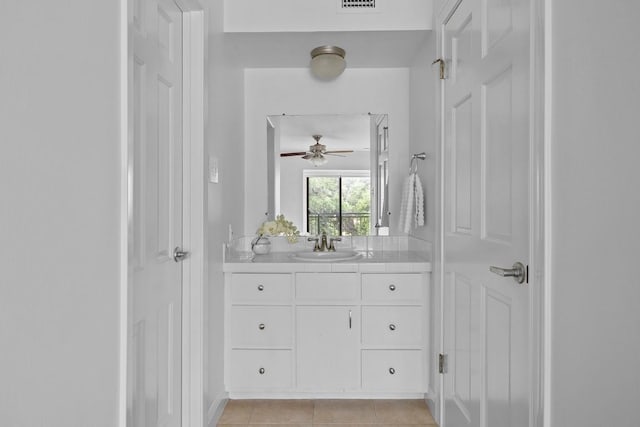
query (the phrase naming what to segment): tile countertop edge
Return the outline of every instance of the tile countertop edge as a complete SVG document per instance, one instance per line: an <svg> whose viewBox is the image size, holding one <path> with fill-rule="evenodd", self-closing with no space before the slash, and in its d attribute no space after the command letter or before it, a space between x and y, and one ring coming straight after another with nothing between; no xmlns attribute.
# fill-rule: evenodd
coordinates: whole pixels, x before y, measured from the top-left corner
<svg viewBox="0 0 640 427"><path fill-rule="evenodd" d="M432 270L430 262L412 263L414 262L398 262L394 263L375 263L359 264L353 267L353 264L343 267L338 263L275 263L271 264L263 263L228 263L223 266L223 273L286 273L309 272L332 272L377 273L408 273L423 272L430 273Z"/></svg>
<svg viewBox="0 0 640 427"><path fill-rule="evenodd" d="M321 262L304 262L288 260L284 257L288 255L276 254L261 256L255 260L241 259L230 259L223 264L223 272L254 272L265 273L327 272L345 272L380 273L393 272L397 273L408 272L432 272L431 262L422 258L415 253L407 252L395 252L390 254L370 254L362 259L357 261Z"/></svg>

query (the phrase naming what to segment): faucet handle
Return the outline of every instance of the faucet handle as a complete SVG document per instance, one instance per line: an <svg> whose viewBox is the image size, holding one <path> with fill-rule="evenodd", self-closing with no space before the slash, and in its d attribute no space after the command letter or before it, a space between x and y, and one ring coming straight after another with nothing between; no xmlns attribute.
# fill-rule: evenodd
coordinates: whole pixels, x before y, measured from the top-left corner
<svg viewBox="0 0 640 427"><path fill-rule="evenodd" d="M335 251L336 249L334 243L334 242L338 241L338 242L342 241L341 237L336 237L334 238L330 238L330 243L328 249L328 251Z"/></svg>
<svg viewBox="0 0 640 427"><path fill-rule="evenodd" d="M316 252L320 250L319 238L317 237L311 237L307 238L307 241L313 241L315 242L313 251Z"/></svg>

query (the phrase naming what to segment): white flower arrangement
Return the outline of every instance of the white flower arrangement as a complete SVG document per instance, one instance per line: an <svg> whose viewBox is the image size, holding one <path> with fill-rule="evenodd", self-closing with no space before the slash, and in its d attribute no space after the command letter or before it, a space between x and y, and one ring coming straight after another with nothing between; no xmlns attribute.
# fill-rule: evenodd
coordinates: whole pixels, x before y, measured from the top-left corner
<svg viewBox="0 0 640 427"><path fill-rule="evenodd" d="M265 221L256 232L259 236L286 236L289 243L296 243L300 234L296 226L292 222L285 219L284 215L277 215L275 221Z"/></svg>

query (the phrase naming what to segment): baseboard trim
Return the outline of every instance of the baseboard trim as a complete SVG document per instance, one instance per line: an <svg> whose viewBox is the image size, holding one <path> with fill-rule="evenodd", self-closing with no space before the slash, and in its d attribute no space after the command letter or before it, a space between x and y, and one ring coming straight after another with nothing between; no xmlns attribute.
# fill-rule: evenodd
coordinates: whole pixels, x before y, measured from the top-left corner
<svg viewBox="0 0 640 427"><path fill-rule="evenodd" d="M226 393L223 393L213 400L207 411L207 427L216 427L228 402L229 399Z"/></svg>
<svg viewBox="0 0 640 427"><path fill-rule="evenodd" d="M430 390L430 392L424 395L424 399L433 417L438 424L440 424L440 417L438 401L438 395L434 392Z"/></svg>

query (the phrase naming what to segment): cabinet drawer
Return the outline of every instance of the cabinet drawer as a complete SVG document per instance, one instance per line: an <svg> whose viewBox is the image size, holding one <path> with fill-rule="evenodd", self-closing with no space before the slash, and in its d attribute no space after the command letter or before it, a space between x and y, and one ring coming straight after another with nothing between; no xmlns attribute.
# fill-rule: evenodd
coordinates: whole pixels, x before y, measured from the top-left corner
<svg viewBox="0 0 640 427"><path fill-rule="evenodd" d="M365 345L375 345L396 346L401 345L422 347L423 324L421 307L387 306L366 306L362 308L362 343Z"/></svg>
<svg viewBox="0 0 640 427"><path fill-rule="evenodd" d="M423 291L425 285L423 275L421 274L362 274L362 296L363 300L373 302L382 302L411 301L422 305Z"/></svg>
<svg viewBox="0 0 640 427"><path fill-rule="evenodd" d="M232 348L240 348L247 347L251 348L262 347L291 347L292 339L292 309L288 307L267 306L265 307L233 306L231 312L231 342Z"/></svg>
<svg viewBox="0 0 640 427"><path fill-rule="evenodd" d="M231 353L231 359L230 363L231 367L230 390L244 389L283 389L292 387L292 353L288 350L233 350Z"/></svg>
<svg viewBox="0 0 640 427"><path fill-rule="evenodd" d="M362 383L363 389L373 391L383 390L386 391L409 392L421 392L425 391L425 385L423 363L423 355L422 351L416 350L362 350Z"/></svg>
<svg viewBox="0 0 640 427"><path fill-rule="evenodd" d="M296 276L296 296L298 300L319 301L352 301L357 300L359 295L357 274L353 273L298 273Z"/></svg>
<svg viewBox="0 0 640 427"><path fill-rule="evenodd" d="M231 280L231 295L232 303L252 302L259 303L269 303L290 302L292 298L292 276L288 274L233 274Z"/></svg>

